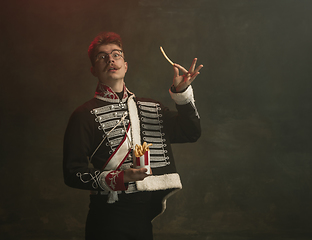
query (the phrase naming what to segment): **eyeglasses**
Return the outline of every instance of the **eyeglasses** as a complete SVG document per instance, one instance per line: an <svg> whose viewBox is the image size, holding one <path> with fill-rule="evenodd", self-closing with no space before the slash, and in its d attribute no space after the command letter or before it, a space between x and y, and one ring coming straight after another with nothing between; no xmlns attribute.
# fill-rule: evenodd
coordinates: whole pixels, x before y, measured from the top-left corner
<svg viewBox="0 0 312 240"><path fill-rule="evenodd" d="M109 57L110 54L114 60L119 60L122 56L123 58L122 54L122 50L120 50L114 49L111 53L107 54L109 53L101 52L96 55L96 60L103 60L107 61L107 60Z"/></svg>

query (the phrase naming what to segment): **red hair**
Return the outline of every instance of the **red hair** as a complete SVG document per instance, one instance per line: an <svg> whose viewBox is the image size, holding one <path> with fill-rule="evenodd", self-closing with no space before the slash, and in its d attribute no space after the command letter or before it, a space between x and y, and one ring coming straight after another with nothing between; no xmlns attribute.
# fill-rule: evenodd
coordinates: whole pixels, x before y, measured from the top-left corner
<svg viewBox="0 0 312 240"><path fill-rule="evenodd" d="M99 46L109 44L115 44L121 48L123 50L121 37L117 33L111 32L101 32L96 36L90 45L88 49L88 55L90 59L92 66L94 66L95 62L95 54Z"/></svg>

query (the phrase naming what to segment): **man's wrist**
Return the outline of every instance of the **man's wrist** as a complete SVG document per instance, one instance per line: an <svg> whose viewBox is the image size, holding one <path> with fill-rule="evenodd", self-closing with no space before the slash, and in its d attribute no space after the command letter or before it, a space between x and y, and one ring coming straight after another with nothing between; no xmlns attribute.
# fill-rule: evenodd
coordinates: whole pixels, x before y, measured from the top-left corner
<svg viewBox="0 0 312 240"><path fill-rule="evenodd" d="M188 86L184 89L180 91L177 91L176 87L175 87L173 83L170 89L172 91L170 92L177 93L181 93L185 92L188 88L190 86Z"/></svg>
<svg viewBox="0 0 312 240"><path fill-rule="evenodd" d="M174 100L176 104L180 105L184 105L189 103L190 102L194 102L193 90L191 85L190 85L182 92L173 92L172 90L172 86L169 90L169 92L173 100Z"/></svg>

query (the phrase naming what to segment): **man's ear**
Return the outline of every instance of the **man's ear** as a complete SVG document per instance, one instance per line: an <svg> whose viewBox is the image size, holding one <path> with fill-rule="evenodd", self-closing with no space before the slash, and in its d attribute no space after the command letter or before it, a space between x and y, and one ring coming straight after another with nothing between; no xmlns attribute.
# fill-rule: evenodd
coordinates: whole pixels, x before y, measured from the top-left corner
<svg viewBox="0 0 312 240"><path fill-rule="evenodd" d="M97 77L96 71L93 66L91 66L90 71L91 72L93 76Z"/></svg>
<svg viewBox="0 0 312 240"><path fill-rule="evenodd" d="M125 62L125 72L127 72L128 68L128 64L129 63Z"/></svg>

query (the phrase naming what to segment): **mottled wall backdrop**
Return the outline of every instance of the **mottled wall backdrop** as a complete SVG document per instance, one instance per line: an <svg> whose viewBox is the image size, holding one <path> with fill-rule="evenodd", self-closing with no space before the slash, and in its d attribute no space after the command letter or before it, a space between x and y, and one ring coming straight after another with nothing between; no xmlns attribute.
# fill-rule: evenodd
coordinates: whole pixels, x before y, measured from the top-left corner
<svg viewBox="0 0 312 240"><path fill-rule="evenodd" d="M177 167L181 175L184 189L169 199L167 211L154 222L155 239L301 239L311 237L312 217L311 132L312 111L312 46L312 0L122 0L118 1L96 0L68 0L64 1L48 0L5 0L0 3L1 49L1 156L0 239L83 239L84 225L88 207L88 192L69 188L64 185L62 177L62 144L64 132L69 116L76 107L93 97L97 81L89 72L90 65L87 55L88 45L98 33L105 30L118 32L123 37L129 69L126 78L127 87L138 96L152 97L173 108L173 104L168 92L173 76L172 68L161 54L158 46L162 46L173 61L188 67L195 56L204 66L200 75L193 84L197 106L200 112L203 130L201 139L195 144L178 145L174 147Z"/></svg>

